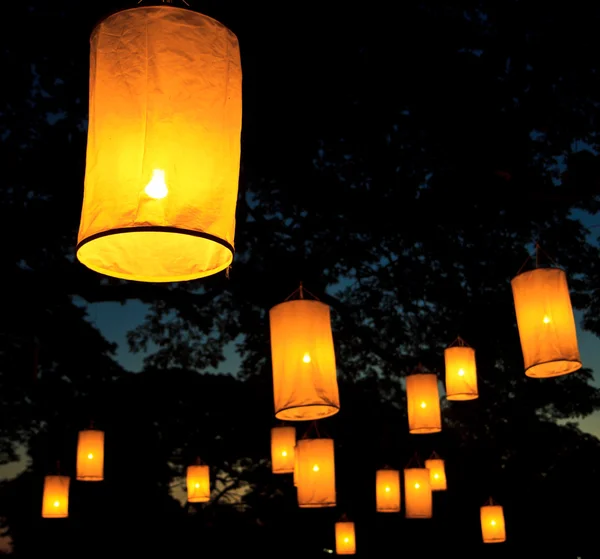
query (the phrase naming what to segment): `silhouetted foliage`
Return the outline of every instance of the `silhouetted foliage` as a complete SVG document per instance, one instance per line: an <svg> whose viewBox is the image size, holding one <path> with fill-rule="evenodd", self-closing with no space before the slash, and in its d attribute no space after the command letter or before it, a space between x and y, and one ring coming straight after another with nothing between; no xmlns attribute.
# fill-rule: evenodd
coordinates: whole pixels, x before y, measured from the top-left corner
<svg viewBox="0 0 600 559"><path fill-rule="evenodd" d="M533 548L543 557L596 557L595 519L590 506L600 498L600 440L581 431L574 422L600 409L600 391L591 384L591 370L549 380L525 378L509 283L537 241L568 273L574 306L584 311L584 327L600 336L600 251L573 210L598 213L600 197L596 131L600 125L600 64L596 44L599 9L594 3L546 4L463 0L450 6L428 1L331 7L318 3L274 6L243 2L191 2L193 6L227 24L240 38L244 76L244 114L235 260L229 280L222 274L194 282L173 285L129 283L100 276L79 264L74 256L85 165L89 38L93 25L105 14L136 3L27 0L3 5L1 58L4 78L0 102L2 279L6 294L0 320L0 460L8 463L24 445L32 462L25 473L1 486L0 509L13 540L15 557L125 554L320 557L333 547L333 524L343 511L356 521L359 557L432 556L454 551L464 557L508 557ZM269 428L274 425L267 311L296 289L300 280L332 308L341 392L341 412L318 427L336 439L338 508L330 510L298 510L291 476L272 476L269 461ZM444 405L444 431L438 435L408 435L402 377L420 362L442 373L442 349L459 335L477 350L480 399ZM375 470L387 464L402 469L417 450L423 461L434 449L446 459L449 491L435 496L433 521L413 521L374 512ZM106 482L72 484L70 519L45 521L40 518L42 477L56 468L74 475L76 435L93 419L106 433ZM156 346L143 373L129 374L115 360L115 350L89 322L81 303L139 300L150 306L146 322L129 335L132 351ZM170 490L197 455L210 464L213 478L219 477L220 498L205 506L180 506ZM479 509L491 493L505 508L509 542L498 547L480 544ZM234 342L243 359L234 376L203 374L224 360L224 348Z"/></svg>

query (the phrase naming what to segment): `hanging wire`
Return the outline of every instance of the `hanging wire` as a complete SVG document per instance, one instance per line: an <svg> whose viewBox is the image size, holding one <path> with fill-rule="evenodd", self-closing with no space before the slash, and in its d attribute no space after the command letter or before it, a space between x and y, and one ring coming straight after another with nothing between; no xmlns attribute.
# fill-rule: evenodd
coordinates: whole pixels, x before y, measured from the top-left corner
<svg viewBox="0 0 600 559"><path fill-rule="evenodd" d="M418 452L415 451L414 455L411 457L406 466L405 469L408 469L412 467L421 468L423 467L422 463L419 456Z"/></svg>
<svg viewBox="0 0 600 559"><path fill-rule="evenodd" d="M441 457L434 451L433 451L429 459L430 460L441 460Z"/></svg>
<svg viewBox="0 0 600 559"><path fill-rule="evenodd" d="M318 297L309 291L303 286L303 282L301 280L299 283L299 287L290 294L283 302L287 302L295 296L298 296L298 299L303 300L305 295L306 294L313 298L313 299L317 301L321 301Z"/></svg>
<svg viewBox="0 0 600 559"><path fill-rule="evenodd" d="M455 347L471 347L466 341L459 336L458 336L455 341L451 343L448 347L448 348Z"/></svg>

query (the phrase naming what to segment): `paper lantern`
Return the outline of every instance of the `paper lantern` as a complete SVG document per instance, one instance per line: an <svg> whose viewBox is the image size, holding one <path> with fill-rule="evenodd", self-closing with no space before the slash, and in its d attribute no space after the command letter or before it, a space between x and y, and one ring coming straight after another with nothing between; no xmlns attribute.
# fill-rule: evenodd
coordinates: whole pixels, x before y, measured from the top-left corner
<svg viewBox="0 0 600 559"><path fill-rule="evenodd" d="M77 258L86 266L102 274L124 279L151 282L172 282L190 280L214 274L228 267L232 261L239 172L242 98L241 87L242 77L238 41L234 34L217 21L191 10L167 6L149 6L124 10L104 19L92 32L87 157L84 198L77 247Z"/></svg>
<svg viewBox="0 0 600 559"><path fill-rule="evenodd" d="M447 484L444 459L439 458L431 458L425 461L425 467L430 471L430 483L432 491L442 491L447 489Z"/></svg>
<svg viewBox="0 0 600 559"><path fill-rule="evenodd" d="M426 434L441 432L441 415L439 399L438 380L436 374L424 373L419 373L406 376L406 388L408 412L409 432L412 434Z"/></svg>
<svg viewBox="0 0 600 559"><path fill-rule="evenodd" d="M68 476L54 475L45 476L42 503L42 518L68 518L70 478Z"/></svg>
<svg viewBox="0 0 600 559"><path fill-rule="evenodd" d="M335 525L336 547L336 554L341 555L351 555L356 553L355 527L354 522L343 521L345 522L337 522Z"/></svg>
<svg viewBox="0 0 600 559"><path fill-rule="evenodd" d="M80 481L102 481L104 472L104 432L90 429L79 432L77 450L76 479Z"/></svg>
<svg viewBox="0 0 600 559"><path fill-rule="evenodd" d="M481 527L483 540L484 543L501 543L506 541L505 520L504 521L503 507L498 505L486 505L481 507L480 512Z"/></svg>
<svg viewBox="0 0 600 559"><path fill-rule="evenodd" d="M413 519L428 519L432 518L432 491L430 483L430 471L426 468L406 468L404 473L406 518Z"/></svg>
<svg viewBox="0 0 600 559"><path fill-rule="evenodd" d="M297 464L297 491L299 508L323 508L336 506L335 468L334 449L334 440L322 438L320 439L303 439L297 442L296 448Z"/></svg>
<svg viewBox="0 0 600 559"><path fill-rule="evenodd" d="M293 480L294 486L298 487L297 486L298 482L298 463L297 444L294 448L294 463Z"/></svg>
<svg viewBox="0 0 600 559"><path fill-rule="evenodd" d="M470 400L478 398L477 374L475 356L475 350L468 346L467 347L459 337L458 341L459 345L446 348L444 352L445 362L446 398L449 400Z"/></svg>
<svg viewBox="0 0 600 559"><path fill-rule="evenodd" d="M201 503L210 501L210 496L211 492L210 487L210 474L208 465L190 465L187 469L187 488L188 502L195 503Z"/></svg>
<svg viewBox="0 0 600 559"><path fill-rule="evenodd" d="M275 416L282 420L315 420L331 416L338 412L340 406L336 370L336 366L329 307L321 302L312 300L292 300L273 307L270 311L270 325L274 392Z"/></svg>
<svg viewBox="0 0 600 559"><path fill-rule="evenodd" d="M387 469L381 469L376 472L376 508L377 512L400 512L401 508L400 477L399 470Z"/></svg>
<svg viewBox="0 0 600 559"><path fill-rule="evenodd" d="M517 275L511 282L521 346L524 360L525 374L530 377L545 378L563 375L576 371L582 367L578 346L574 317L565 272L557 268L540 268Z"/></svg>
<svg viewBox="0 0 600 559"><path fill-rule="evenodd" d="M274 474L285 474L294 473L295 461L296 429L293 427L276 427L271 429L271 450L272 470Z"/></svg>

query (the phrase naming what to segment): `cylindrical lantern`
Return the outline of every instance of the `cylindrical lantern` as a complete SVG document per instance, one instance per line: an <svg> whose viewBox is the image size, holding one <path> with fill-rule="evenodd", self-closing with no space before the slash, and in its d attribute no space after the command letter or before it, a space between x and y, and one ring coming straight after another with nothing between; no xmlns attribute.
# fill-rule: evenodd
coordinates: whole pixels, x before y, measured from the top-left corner
<svg viewBox="0 0 600 559"><path fill-rule="evenodd" d="M334 449L334 441L330 439L303 439L298 441L296 446L297 464L297 487L298 503L301 508L323 508L336 506L335 468Z"/></svg>
<svg viewBox="0 0 600 559"><path fill-rule="evenodd" d="M399 470L388 469L384 469L376 471L376 508L377 512L400 512L401 508L400 475Z"/></svg>
<svg viewBox="0 0 600 559"><path fill-rule="evenodd" d="M406 518L415 519L428 519L432 518L432 492L430 482L430 474L428 468L408 468L404 470L405 500Z"/></svg>
<svg viewBox="0 0 600 559"><path fill-rule="evenodd" d="M506 536L505 523L503 511L503 507L498 505L487 505L481 507L480 512L481 525L483 541L485 543L501 543L506 541Z"/></svg>
<svg viewBox="0 0 600 559"><path fill-rule="evenodd" d="M45 476L42 503L42 518L68 518L69 496L69 491L70 479L68 476L54 475Z"/></svg>
<svg viewBox="0 0 600 559"><path fill-rule="evenodd" d="M217 21L194 11L170 6L149 6L124 10L104 19L92 32L87 157L84 196L76 256L84 265L102 274L124 279L151 282L173 282L190 280L214 274L228 267L232 261L239 173L242 99L242 76L238 41L234 34Z"/></svg>
<svg viewBox="0 0 600 559"><path fill-rule="evenodd" d="M412 374L406 377L406 388L408 412L409 432L413 434L423 434L436 433L441 431L441 415L439 399L438 380L436 375L431 373L420 373L418 374Z"/></svg>
<svg viewBox="0 0 600 559"><path fill-rule="evenodd" d="M297 444L294 448L294 463L293 480L294 486L296 486L297 488L298 482L298 463Z"/></svg>
<svg viewBox="0 0 600 559"><path fill-rule="evenodd" d="M430 471L430 483L432 491L442 491L447 489L447 484L444 460L439 458L432 458L425 461L425 467Z"/></svg>
<svg viewBox="0 0 600 559"><path fill-rule="evenodd" d="M82 481L102 481L104 472L104 431L90 430L79 431L77 452L76 479Z"/></svg>
<svg viewBox="0 0 600 559"><path fill-rule="evenodd" d="M478 398L477 374L475 356L475 350L469 346L463 345L457 345L455 346L446 348L444 352L445 362L446 398L449 400L470 400Z"/></svg>
<svg viewBox="0 0 600 559"><path fill-rule="evenodd" d="M525 374L530 377L545 378L563 375L574 372L582 367L578 346L574 317L565 272L557 268L540 268L517 275L511 282L521 346L524 360Z"/></svg>
<svg viewBox="0 0 600 559"><path fill-rule="evenodd" d="M350 555L356 553L356 548L355 527L354 522L349 522L345 521L335 523L336 549L336 553L339 555Z"/></svg>
<svg viewBox="0 0 600 559"><path fill-rule="evenodd" d="M201 503L210 501L210 474L208 465L190 465L187 469L187 488L188 502L195 503Z"/></svg>
<svg viewBox="0 0 600 559"><path fill-rule="evenodd" d="M271 429L271 448L272 470L274 474L288 474L294 472L295 459L296 431L295 427L276 427Z"/></svg>
<svg viewBox="0 0 600 559"><path fill-rule="evenodd" d="M285 302L270 309L270 326L274 392L275 416L282 420L315 420L331 416L338 412L340 406L336 370L336 366L329 307L318 301L301 299Z"/></svg>

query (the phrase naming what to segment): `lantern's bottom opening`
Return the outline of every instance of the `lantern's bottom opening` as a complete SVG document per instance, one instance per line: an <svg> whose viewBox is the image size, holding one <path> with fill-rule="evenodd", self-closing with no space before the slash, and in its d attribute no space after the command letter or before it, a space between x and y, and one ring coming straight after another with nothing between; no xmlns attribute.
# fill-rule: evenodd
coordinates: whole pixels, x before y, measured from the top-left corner
<svg viewBox="0 0 600 559"><path fill-rule="evenodd" d="M95 482L103 481L104 480L103 476L77 476L76 478L78 481Z"/></svg>
<svg viewBox="0 0 600 559"><path fill-rule="evenodd" d="M462 393L446 394L446 399L450 401L466 401L476 399L478 398L478 393L474 392L472 393Z"/></svg>
<svg viewBox="0 0 600 559"><path fill-rule="evenodd" d="M321 419L332 416L339 412L339 406L331 404L305 404L305 405L286 407L275 412L275 417L280 420L297 421L305 421Z"/></svg>
<svg viewBox="0 0 600 559"><path fill-rule="evenodd" d="M190 503L206 503L210 501L210 498L196 498L194 497L190 498L188 497L187 501Z"/></svg>
<svg viewBox="0 0 600 559"><path fill-rule="evenodd" d="M273 470L272 473L275 474L292 474L294 473L294 469L293 468L291 469L281 469Z"/></svg>
<svg viewBox="0 0 600 559"><path fill-rule="evenodd" d="M412 434L430 434L437 433L442 431L441 427L425 427L423 428L413 428L409 429L409 433Z"/></svg>
<svg viewBox="0 0 600 559"><path fill-rule="evenodd" d="M333 503L317 504L299 504L299 508L327 508L336 507L336 503L334 501Z"/></svg>
<svg viewBox="0 0 600 559"><path fill-rule="evenodd" d="M192 280L215 274L229 267L233 259L233 247L226 241L208 233L170 227L145 226L141 227L120 228L102 232L83 239L77 246L77 257L85 266L101 274L127 280L147 282L175 282Z"/></svg>
<svg viewBox="0 0 600 559"><path fill-rule="evenodd" d="M68 518L68 514L45 514L41 516L44 518L51 519L55 519Z"/></svg>
<svg viewBox="0 0 600 559"><path fill-rule="evenodd" d="M381 513L397 513L401 512L401 509L399 508L390 508L382 509L378 508L376 512Z"/></svg>
<svg viewBox="0 0 600 559"><path fill-rule="evenodd" d="M507 540L505 539L485 539L484 538L483 543L488 544L499 543L503 543Z"/></svg>
<svg viewBox="0 0 600 559"><path fill-rule="evenodd" d="M533 378L551 378L572 373L582 368L582 362L575 360L556 360L533 365L525 370L526 376Z"/></svg>

